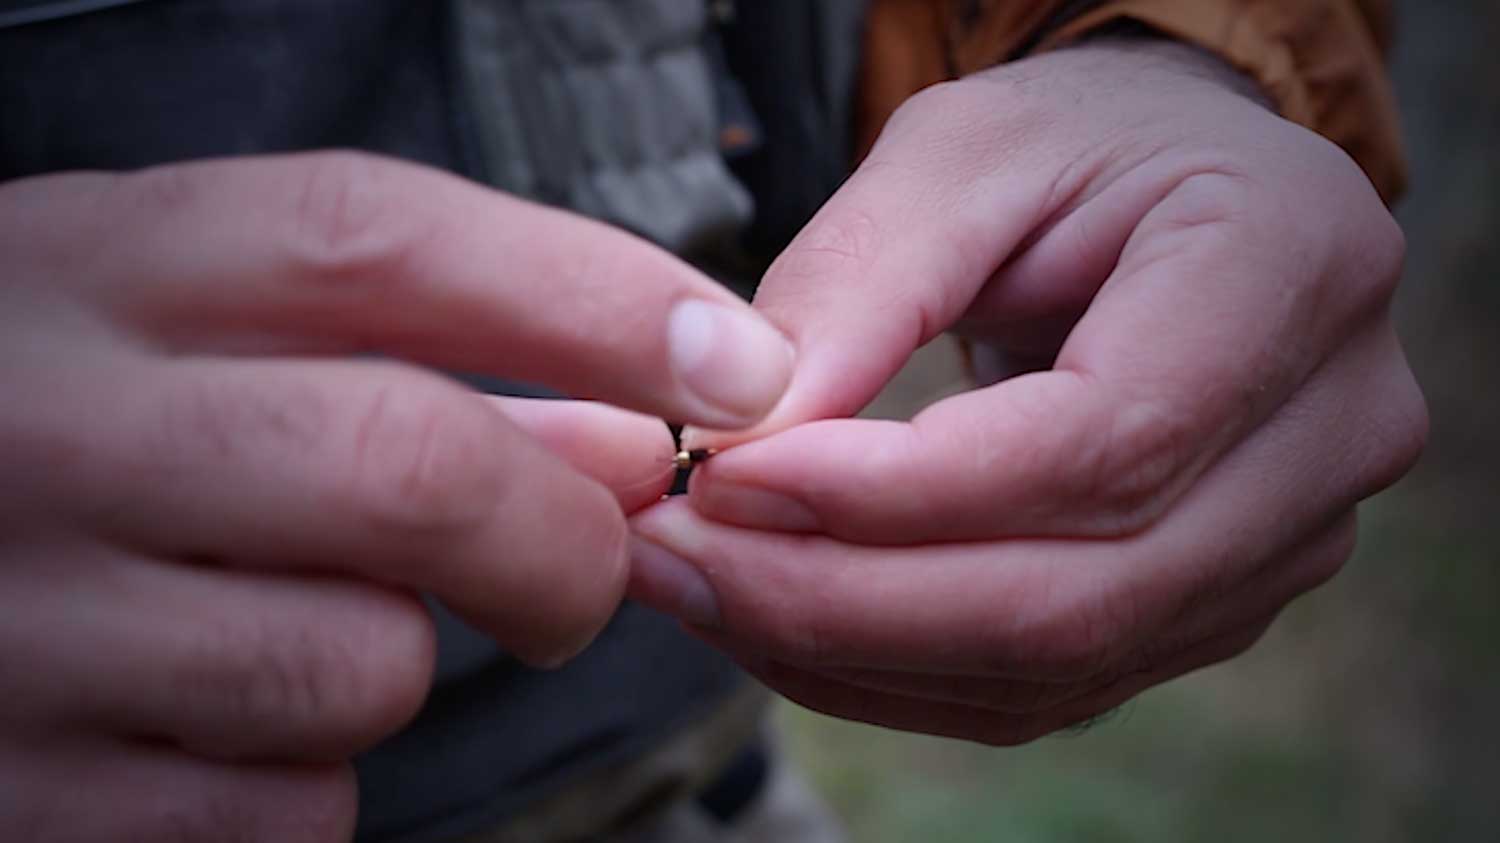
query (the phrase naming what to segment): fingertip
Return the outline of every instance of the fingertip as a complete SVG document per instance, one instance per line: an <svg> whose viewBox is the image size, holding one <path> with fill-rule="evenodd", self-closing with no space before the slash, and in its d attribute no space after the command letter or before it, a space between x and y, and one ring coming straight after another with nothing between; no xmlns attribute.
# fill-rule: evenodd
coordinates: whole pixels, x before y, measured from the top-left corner
<svg viewBox="0 0 1500 843"><path fill-rule="evenodd" d="M724 449L777 435L799 425L822 420L852 418L865 408L877 395L910 356L913 346L905 331L863 330L851 324L830 325L814 337L805 336L796 344L795 370L775 406L750 426L696 425L685 428L683 435L684 447Z"/></svg>
<svg viewBox="0 0 1500 843"><path fill-rule="evenodd" d="M658 418L596 402L537 399L492 396L488 399L512 422L574 468L611 489L624 513L634 512L655 501L670 488L674 475L673 459L676 450L669 427Z"/></svg>
<svg viewBox="0 0 1500 843"><path fill-rule="evenodd" d="M630 573L630 532L623 514L603 527L608 533L608 538L600 543L601 549L593 564L579 568L573 582L555 601L558 621L558 632L552 644L534 660L537 665L546 669L555 669L572 660L592 644L618 610L625 597Z"/></svg>
<svg viewBox="0 0 1500 843"><path fill-rule="evenodd" d="M461 617L496 640L502 648L522 662L540 668L557 668L586 648L613 617L623 599L628 571L627 543L629 534L625 516L610 489L577 474L539 449L534 464L517 464L518 491L483 533L470 539L458 557L445 563L457 573L431 590Z"/></svg>
<svg viewBox="0 0 1500 843"><path fill-rule="evenodd" d="M531 623L518 624L513 616L499 621L502 644L509 653L526 665L539 670L558 670L576 658L593 643L614 616L626 594L630 571L629 551L623 530L619 541L580 576L570 577L572 584L550 590L540 598L548 610L545 618L537 618Z"/></svg>
<svg viewBox="0 0 1500 843"><path fill-rule="evenodd" d="M791 381L795 354L792 343L754 310L738 304L728 305L689 297L674 306L668 318L667 335L668 362L672 373L684 394L684 401L692 415L687 419L727 430L747 428L767 416L775 408Z"/></svg>

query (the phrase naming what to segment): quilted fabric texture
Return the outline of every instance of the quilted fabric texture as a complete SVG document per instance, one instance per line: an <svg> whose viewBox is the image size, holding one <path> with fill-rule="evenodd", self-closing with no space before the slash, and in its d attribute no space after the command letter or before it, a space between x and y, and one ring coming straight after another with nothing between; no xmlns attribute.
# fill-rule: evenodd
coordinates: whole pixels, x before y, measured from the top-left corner
<svg viewBox="0 0 1500 843"><path fill-rule="evenodd" d="M752 212L751 198L725 167L718 146L718 106L705 44L706 10L702 4L667 0L460 0L455 22L467 89L489 179L498 187L615 223L678 252L742 227Z"/></svg>

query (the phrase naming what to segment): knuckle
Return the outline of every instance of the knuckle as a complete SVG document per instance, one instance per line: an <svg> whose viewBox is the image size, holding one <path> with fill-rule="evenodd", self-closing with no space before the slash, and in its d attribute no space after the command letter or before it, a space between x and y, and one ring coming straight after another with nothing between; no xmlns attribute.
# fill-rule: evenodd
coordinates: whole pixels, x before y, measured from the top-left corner
<svg viewBox="0 0 1500 843"><path fill-rule="evenodd" d="M417 714L429 691L434 670L436 639L433 624L423 605L413 597L383 592L375 594L371 606L356 610L355 619L343 633L345 641L323 649L320 663L334 678L335 684L320 697L330 701L356 746L363 749L399 729ZM341 661L339 666L325 664L331 658Z"/></svg>
<svg viewBox="0 0 1500 843"><path fill-rule="evenodd" d="M1431 421L1429 408L1414 377L1403 365L1403 387L1398 396L1390 396L1388 406L1394 417L1386 433L1386 460L1377 482L1383 487L1391 484L1411 470L1416 464L1425 450L1431 434Z"/></svg>
<svg viewBox="0 0 1500 843"><path fill-rule="evenodd" d="M1407 250L1406 235L1400 224L1384 205L1372 196L1364 203L1349 202L1348 206L1357 207L1363 203L1365 212L1350 214L1354 223L1341 241L1342 247L1335 253L1341 269L1339 276L1354 294L1356 303L1364 305L1363 313L1387 307L1397 291L1404 269Z"/></svg>
<svg viewBox="0 0 1500 843"><path fill-rule="evenodd" d="M414 600L383 596L360 598L353 606L341 606L316 623L292 626L268 620L260 623L221 623L202 636L202 651L175 679L176 689L183 698L205 700L207 707L238 727L234 741L253 754L290 752L300 757L342 757L388 735L414 715L426 693L432 669L434 633L424 611ZM209 741L224 741L223 735L209 735Z"/></svg>
<svg viewBox="0 0 1500 843"><path fill-rule="evenodd" d="M1430 436L1430 418L1425 402L1418 401L1411 408L1407 417L1394 432L1395 442L1388 458L1385 475L1392 483L1404 476L1416 466L1425 450Z"/></svg>
<svg viewBox="0 0 1500 843"><path fill-rule="evenodd" d="M339 640L320 634L321 630L301 630L288 640L283 631L261 628L246 636L248 640L241 644L245 651L238 660L230 659L228 665L242 665L243 676L224 677L222 681L232 709L245 721L268 729L279 723L317 724L342 722L343 704L356 681L348 660L356 655L347 651Z"/></svg>
<svg viewBox="0 0 1500 843"><path fill-rule="evenodd" d="M461 530L480 522L492 511L506 486L496 459L495 419L483 407L444 390L385 386L376 390L356 417L344 495L358 520L380 532L426 534Z"/></svg>
<svg viewBox="0 0 1500 843"><path fill-rule="evenodd" d="M860 210L849 210L843 213L826 213L815 219L789 246L777 259L771 271L777 278L814 279L860 271L871 266L883 240L881 225L873 216Z"/></svg>
<svg viewBox="0 0 1500 843"><path fill-rule="evenodd" d="M293 263L313 276L344 280L355 277L367 282L392 277L424 239L417 214L403 213L399 196L391 188L391 163L365 152L337 151L310 154L301 160L294 176L295 204L291 210L287 237Z"/></svg>
<svg viewBox="0 0 1500 843"><path fill-rule="evenodd" d="M1193 435L1198 424L1184 412L1173 408L1167 400L1147 396L1106 397L1092 384L1081 379L1074 388L1035 391L1024 408L1006 408L1012 418L996 420L989 428L1005 435L984 434L973 446L977 465L1003 467L1014 490L1003 502L1014 511L1031 511L1035 519L1063 525L1069 535L1096 538L1125 538L1146 530L1164 515L1191 478L1195 453ZM1029 446L1020 450L1013 445L1012 430L1024 431Z"/></svg>
<svg viewBox="0 0 1500 843"><path fill-rule="evenodd" d="M887 125L893 132L919 136L932 142L935 151L950 148L949 143L956 143L961 150L987 141L994 144L983 147L993 154L1013 152L1022 147L1021 139L1033 136L1038 128L1051 119L1044 99L1032 95L1030 74L1012 66L998 68L967 79L943 81L926 87L905 100L892 115Z"/></svg>
<svg viewBox="0 0 1500 843"><path fill-rule="evenodd" d="M1373 216L1370 227L1371 233L1369 256L1372 263L1372 274L1387 294L1387 298L1394 293L1404 269L1408 247L1405 231L1397 220L1385 207L1381 205Z"/></svg>
<svg viewBox="0 0 1500 843"><path fill-rule="evenodd" d="M285 644L286 631L274 628L274 624L248 625L237 619L203 624L196 638L198 651L179 665L171 677L173 695L240 727L240 732L256 737L285 720L293 706L304 701L291 699L310 686L312 673L300 648Z"/></svg>
<svg viewBox="0 0 1500 843"><path fill-rule="evenodd" d="M1040 163L1047 160L1038 149L1037 139L1056 125L1059 118L1046 99L1029 95L1026 75L1003 69L960 80L940 82L923 89L905 100L890 117L858 173L860 177L879 166L910 174L900 182L916 204L930 205L947 195L949 202L963 202L979 184L992 185L995 174L1010 171L1024 160ZM960 224L964 214L946 214L950 225ZM913 158L913 148L923 153Z"/></svg>
<svg viewBox="0 0 1500 843"><path fill-rule="evenodd" d="M1340 572L1354 554L1358 539L1357 518L1351 513L1339 520L1323 538L1309 558L1304 561L1300 575L1300 581L1294 584L1295 593L1300 594L1329 582Z"/></svg>
<svg viewBox="0 0 1500 843"><path fill-rule="evenodd" d="M1427 445L1431 430L1430 412L1420 386L1417 382L1393 333L1387 327L1384 331L1381 366L1385 367L1384 380L1378 399L1369 399L1357 447L1351 492L1356 500L1365 499L1395 484L1417 464Z"/></svg>
<svg viewBox="0 0 1500 843"><path fill-rule="evenodd" d="M1116 420L1116 428L1106 488L1107 507L1118 514L1118 531L1137 532L1155 522L1165 511L1170 501L1167 493L1181 474L1188 451L1186 425L1168 413L1144 406L1126 409Z"/></svg>
<svg viewBox="0 0 1500 843"><path fill-rule="evenodd" d="M267 446L299 455L312 454L326 433L326 401L316 389L299 389L291 396L238 387L211 376L206 369L175 379L165 391L156 414L157 424L147 428L136 454L134 468L158 474L179 470L190 471L202 470L197 465L232 460Z"/></svg>
<svg viewBox="0 0 1500 843"><path fill-rule="evenodd" d="M1323 219L1329 220L1329 249L1321 255L1324 274L1338 280L1340 290L1355 307L1381 307L1393 297L1405 264L1406 237L1402 227L1379 196L1366 173L1346 151L1327 139L1298 129L1302 136L1311 139L1309 169L1284 173L1306 209L1320 209ZM1304 215L1288 214L1282 218L1284 243L1306 235L1294 227Z"/></svg>
<svg viewBox="0 0 1500 843"><path fill-rule="evenodd" d="M1076 478L1074 488L1064 490L1069 500L1091 502L1095 534L1109 537L1133 536L1157 522L1171 506L1174 491L1185 478L1189 452L1187 422L1152 402L1137 401L1116 410L1101 434L1086 439L1083 447L1073 449L1074 469L1059 476Z"/></svg>
<svg viewBox="0 0 1500 843"><path fill-rule="evenodd" d="M1170 202L1164 203L1161 224L1172 230L1202 229L1258 218L1254 212L1256 201L1252 186L1253 182L1233 168L1221 165L1217 168L1208 167L1191 171L1183 176L1170 191Z"/></svg>

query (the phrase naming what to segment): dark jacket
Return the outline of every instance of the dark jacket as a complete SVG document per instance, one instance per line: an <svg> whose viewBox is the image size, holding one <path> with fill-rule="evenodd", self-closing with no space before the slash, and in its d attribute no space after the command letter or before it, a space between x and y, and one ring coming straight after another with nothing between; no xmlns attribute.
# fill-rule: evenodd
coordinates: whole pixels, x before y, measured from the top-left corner
<svg viewBox="0 0 1500 843"><path fill-rule="evenodd" d="M1111 0L1100 2L973 0L875 0L864 28L861 0L756 0L744 3L691 45L709 61L723 156L733 174L687 221L724 218L712 237L650 227L654 216L630 187L570 190L568 163L535 144L505 145L517 125L557 137L555 100L533 100L525 86L496 114L492 94L496 39L476 38L475 14L564 2L544 0L0 0L0 180L68 169L127 169L182 159L331 147L358 148L433 164L550 202L576 205L687 251L705 265L753 272L782 246L833 189L897 102L920 86L1051 44L1118 17L1133 18L1220 51L1260 78L1288 113L1349 146L1389 195L1400 183L1400 161L1374 46L1379 3L1348 0ZM679 632L674 622L627 605L591 650L562 672L528 671L441 611L439 683L413 727L360 760L363 840L415 839L462 832L514 811L587 771L632 757L711 709L743 680L726 660ZM622 12L625 22L648 18L661 0L568 0ZM585 45L561 39L551 53L530 41L517 46L542 65ZM722 191L742 190L752 201L741 203Z"/></svg>
<svg viewBox="0 0 1500 843"><path fill-rule="evenodd" d="M121 170L186 159L333 147L358 148L435 165L560 205L595 202L583 209L651 235L652 212L632 210L652 195L631 193L641 157L660 157L657 175L670 180L678 153L676 123L646 125L627 156L636 169L586 174L613 188L570 193L573 159L595 161L597 148L566 157L573 131L570 99L544 96L546 72L578 98L599 97L579 86L600 62L617 61L617 79L673 49L708 68L716 111L744 124L731 154L736 180L711 148L724 183L707 189L690 218L726 217L718 240L666 245L699 249L706 263L752 266L778 249L838 183L848 167L847 113L858 41L859 3L776 0L745 4L734 19L686 30L678 20L658 20L657 35L637 32L645 20L692 7L686 24L707 20L692 0L450 0L116 0L112 2L0 2L0 180L77 168ZM727 659L680 632L676 622L627 604L588 652L560 672L529 671L436 606L440 648L437 684L416 723L357 761L361 791L360 839L439 840L495 821L589 772L629 759L713 710L745 681ZM595 145L633 142L616 124L642 118L644 88L598 129ZM588 43L606 13L620 24L602 46ZM578 32L546 18L560 9L577 11ZM606 48L580 71L568 66L571 55ZM521 128L541 136L540 143L506 142ZM521 83L494 65L521 60ZM507 47L505 27L535 28ZM667 191L665 210L685 195ZM508 99L497 87L516 82ZM700 127L716 140L720 126ZM666 38L643 46L630 39Z"/></svg>

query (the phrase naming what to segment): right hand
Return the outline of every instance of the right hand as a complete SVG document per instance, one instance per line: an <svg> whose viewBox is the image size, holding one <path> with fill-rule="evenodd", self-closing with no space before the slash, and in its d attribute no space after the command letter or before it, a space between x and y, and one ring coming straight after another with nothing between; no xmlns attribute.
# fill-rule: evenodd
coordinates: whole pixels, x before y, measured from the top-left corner
<svg viewBox="0 0 1500 843"><path fill-rule="evenodd" d="M553 665L582 649L614 612L626 580L626 513L655 500L671 480L672 441L661 422L596 404L491 400L400 360L528 380L688 423L726 428L750 425L774 405L790 376L790 345L745 305L676 259L613 228L494 193L432 170L356 154L319 154L174 165L126 175L66 174L0 184L0 725L0 838L24 840L233 840L323 843L350 836L356 797L347 759L410 720L429 690L434 632L415 593L429 591L525 661Z"/></svg>

